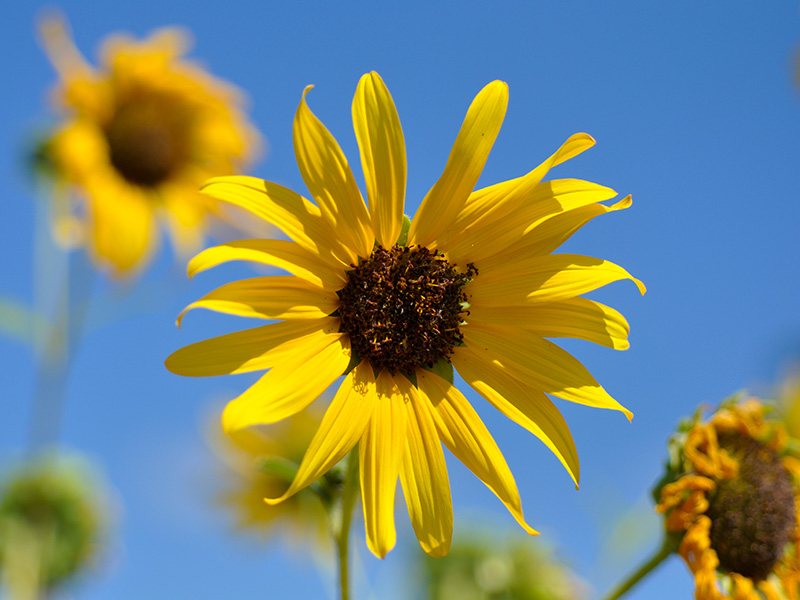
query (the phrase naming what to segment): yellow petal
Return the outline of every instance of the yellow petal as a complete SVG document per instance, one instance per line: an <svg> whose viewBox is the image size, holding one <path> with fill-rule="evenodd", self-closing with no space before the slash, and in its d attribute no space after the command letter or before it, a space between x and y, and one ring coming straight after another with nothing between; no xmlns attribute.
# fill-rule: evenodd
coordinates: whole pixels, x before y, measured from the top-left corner
<svg viewBox="0 0 800 600"><path fill-rule="evenodd" d="M327 334L321 331L306 337L304 346L286 354L284 358L240 396L229 402L223 413L222 423L225 431L231 431L257 424L274 423L295 414L309 405L327 389L346 369L350 360L350 344L345 334Z"/></svg>
<svg viewBox="0 0 800 600"><path fill-rule="evenodd" d="M90 222L93 245L91 249L96 262L110 268L115 275L119 276L131 274L147 262L156 245L152 199L135 187L108 181L104 183L98 182L90 183Z"/></svg>
<svg viewBox="0 0 800 600"><path fill-rule="evenodd" d="M475 187L503 121L508 103L508 87L504 82L494 81L483 88L471 104L455 142L442 175L423 200L410 226L408 239L409 245L417 244L429 247L453 222L466 203L469 195Z"/></svg>
<svg viewBox="0 0 800 600"><path fill-rule="evenodd" d="M248 372L272 368L279 361L299 348L303 348L307 343L307 336L321 332L328 334L337 333L339 326L338 318L326 318L319 320L301 320L283 321L259 327L220 336L192 344L178 350L166 359L166 366L171 372L186 376L209 376Z"/></svg>
<svg viewBox="0 0 800 600"><path fill-rule="evenodd" d="M183 317L189 310L200 308L233 315L267 319L316 319L323 318L333 313L339 306L338 296L333 292L324 291L315 285L293 276L270 276L240 280L221 286L200 299L187 306L179 315L176 323L180 326Z"/></svg>
<svg viewBox="0 0 800 600"><path fill-rule="evenodd" d="M523 234L521 238L504 249L488 258L479 260L483 269L493 271L497 265L506 265L509 261L519 257L531 257L544 255L552 253L574 234L579 229L595 217L611 212L631 207L631 196L627 197L610 206L595 203L575 208L556 214L550 218L540 222Z"/></svg>
<svg viewBox="0 0 800 600"><path fill-rule="evenodd" d="M368 213L346 158L335 139L310 110L304 98L313 86L307 86L295 115L293 134L296 159L302 176L312 196L318 204L322 217L355 253L365 258L371 252L374 240Z"/></svg>
<svg viewBox="0 0 800 600"><path fill-rule="evenodd" d="M457 388L445 380L430 372L420 370L417 374L419 389L428 399L433 409L434 421L440 438L451 452L481 480L500 499L517 521L529 533L533 535L538 533L525 522L518 491L512 474L499 448L478 415Z"/></svg>
<svg viewBox="0 0 800 600"><path fill-rule="evenodd" d="M374 71L362 76L356 91L352 107L354 128L359 146L373 228L378 243L387 248L395 244L402 228L407 171L405 143L399 118L392 98L381 77Z"/></svg>
<svg viewBox="0 0 800 600"><path fill-rule="evenodd" d="M474 306L484 304L488 306L518 306L541 302L551 302L572 298L599 288L611 282L628 279L636 284L641 294L645 293L646 289L643 283L629 274L625 269L611 262L591 257L568 254L558 254L528 259L521 258L502 265L497 265L493 270L483 269L469 287L470 301Z"/></svg>
<svg viewBox="0 0 800 600"><path fill-rule="evenodd" d="M624 316L614 309L602 304L585 298L578 297L550 303L535 304L526 306L471 306L468 319L470 323L486 323L511 327L518 327L537 334L542 337L566 337L582 339L619 350L625 350L629 348L628 336L629 326Z"/></svg>
<svg viewBox="0 0 800 600"><path fill-rule="evenodd" d="M285 270L325 290L334 291L342 288L346 282L344 269L335 270L319 259L317 255L302 248L299 244L286 240L264 239L248 239L230 242L204 250L192 259L188 265L188 275L191 277L210 268L229 261L244 260L277 267Z"/></svg>
<svg viewBox="0 0 800 600"><path fill-rule="evenodd" d="M376 397L372 417L359 443L360 475L367 544L369 548L377 557L382 558L394 547L396 540L394 520L394 501L401 460L406 447L406 417L405 399L396 386L392 377L382 370L377 379L374 393Z"/></svg>
<svg viewBox="0 0 800 600"><path fill-rule="evenodd" d="M464 341L475 354L483 357L484 362L494 362L498 372L503 372L539 390L566 400L590 406L621 411L630 420L633 414L611 397L580 362L567 352L551 342L532 334L521 334L518 328L506 326L474 323L464 328ZM480 376L489 377L484 371Z"/></svg>
<svg viewBox="0 0 800 600"><path fill-rule="evenodd" d="M432 413L430 402L426 396L410 384L405 387L401 384L402 391L410 396L411 401L405 403L407 415L407 428L406 447L400 472L400 478L411 522L421 547L431 556L437 557L446 555L450 547L453 525L453 515L449 481L444 456Z"/></svg>
<svg viewBox="0 0 800 600"><path fill-rule="evenodd" d="M618 194L613 189L586 181L574 179L563 179L539 183L524 197L524 201L513 203L514 210L508 213L495 209L475 218L472 223L462 227L454 226L449 240L441 244L453 261L483 263L485 258L502 251L554 216L584 206L589 205L612 198ZM514 194L513 182L507 182L498 186L508 185L511 190L507 193ZM503 202L498 202L498 206L503 206Z"/></svg>
<svg viewBox="0 0 800 600"><path fill-rule="evenodd" d="M495 221L515 211L523 205L530 203L530 197L550 169L581 153L594 145L595 141L591 136L585 133L571 135L553 155L524 176L477 190L469 197L467 203L457 217L456 224L458 229L477 226L483 221Z"/></svg>
<svg viewBox="0 0 800 600"><path fill-rule="evenodd" d="M269 505L278 504L312 483L325 474L347 455L363 435L373 413L376 396L374 379L371 365L363 360L345 379L327 410L314 437L311 441L296 475L289 489L279 498L264 498Z"/></svg>
<svg viewBox="0 0 800 600"><path fill-rule="evenodd" d="M453 363L463 379L504 415L535 435L552 451L567 470L577 486L579 482L580 473L579 460L572 436L564 418L549 398L540 391L513 378L482 349L478 352L469 348L459 348L453 356Z"/></svg>
<svg viewBox="0 0 800 600"><path fill-rule="evenodd" d="M342 245L337 233L321 216L319 208L298 194L282 186L253 177L239 176L210 178L201 188L201 192L216 199L242 208L263 219L282 230L293 240L308 250L334 266L349 265L354 262L356 255L355 251Z"/></svg>

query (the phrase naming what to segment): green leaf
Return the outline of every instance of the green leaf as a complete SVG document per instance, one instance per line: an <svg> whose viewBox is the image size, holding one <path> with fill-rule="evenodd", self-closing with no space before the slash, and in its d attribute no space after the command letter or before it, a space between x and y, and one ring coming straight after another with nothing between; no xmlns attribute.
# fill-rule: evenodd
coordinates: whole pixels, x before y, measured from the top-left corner
<svg viewBox="0 0 800 600"><path fill-rule="evenodd" d="M454 371L452 363L447 358L442 358L432 367L424 369L435 374L453 384L454 380Z"/></svg>

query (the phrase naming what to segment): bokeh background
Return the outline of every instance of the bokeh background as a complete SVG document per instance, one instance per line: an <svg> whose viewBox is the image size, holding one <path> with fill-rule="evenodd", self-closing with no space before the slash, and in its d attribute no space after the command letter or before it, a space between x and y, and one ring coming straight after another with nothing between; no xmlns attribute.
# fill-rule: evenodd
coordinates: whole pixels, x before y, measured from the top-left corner
<svg viewBox="0 0 800 600"><path fill-rule="evenodd" d="M506 121L480 181L485 185L519 176L543 160L571 134L582 130L596 137L596 147L552 171L551 176L589 179L634 196L633 208L597 219L569 241L565 251L612 259L646 282L649 292L642 298L631 283L616 283L590 296L622 311L631 323L631 350L622 353L580 342L563 343L635 417L630 425L622 415L558 402L572 428L582 462L581 490L576 492L566 471L539 441L494 412L475 393L468 393L499 443L517 479L527 519L587 584L592 598L604 592L660 542L648 490L659 475L669 431L701 402L714 402L743 387L767 394L800 356L800 89L797 84L800 8L796 2L468 2L194 2L145 0L135 3L61 2L79 48L94 62L99 43L109 32L128 31L140 37L163 25L185 25L195 36L194 58L249 93L252 119L269 140L266 154L250 173L305 193L292 150L291 122L304 85L316 84L308 103L339 141L362 181L349 111L359 75L378 70L394 95L408 149L408 214L437 179L470 101L485 83L500 78L511 86ZM182 345L241 327L235 318L197 312L178 330L173 321L182 307L220 284L252 273L241 265L224 266L188 282L166 247L135 286L121 288L100 280L93 285L85 336L75 355L68 383L62 442L95 458L115 492L115 532L103 560L68 593L84 599L326 597L334 592L334 577L306 550L288 550L278 537L269 543L232 533L232 517L214 505L216 463L206 435L225 402L247 387L253 376L193 380L169 374L163 358ZM24 306L33 303L33 240L36 187L24 164L33 136L53 123L46 95L56 76L36 41L37 3L15 0L5 3L0 28L2 91L0 95L0 296ZM36 358L22 340L5 334L0 340L0 462L23 454L29 430ZM397 505L399 544L384 562L367 553L360 520L354 526L356 598L404 598L411 574L407 559L420 551L401 502ZM516 527L495 497L460 464L450 461L456 541L478 520L503 533ZM687 568L674 556L630 595L631 599L690 598L693 584Z"/></svg>

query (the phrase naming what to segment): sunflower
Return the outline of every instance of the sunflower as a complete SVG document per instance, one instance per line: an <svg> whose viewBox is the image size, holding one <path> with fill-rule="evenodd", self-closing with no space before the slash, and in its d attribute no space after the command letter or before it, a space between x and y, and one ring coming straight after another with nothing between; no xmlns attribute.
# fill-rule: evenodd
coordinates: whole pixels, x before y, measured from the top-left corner
<svg viewBox="0 0 800 600"><path fill-rule="evenodd" d="M200 249L206 216L215 210L216 203L196 190L209 177L231 174L245 167L260 145L259 135L243 114L238 91L182 57L189 48L188 36L179 29L162 29L141 42L122 35L110 36L102 47L100 67L92 68L78 51L61 20L52 17L41 24L43 45L61 80L54 98L65 118L42 149L56 177L56 231L73 238L70 243L87 246L95 264L117 276L129 274L147 264L156 242L155 219L162 219L179 254L188 256ZM65 189L74 191L79 200L78 206L64 207Z"/></svg>
<svg viewBox="0 0 800 600"><path fill-rule="evenodd" d="M632 278L644 293L644 286L619 266L592 257L549 253L594 216L628 206L629 198L609 207L597 203L617 195L609 188L574 179L541 181L549 169L589 148L595 142L588 134L575 134L545 162L521 178L473 191L502 122L508 101L507 84L496 80L481 90L469 108L441 177L423 200L413 222L403 217L406 176L405 143L393 100L378 73L362 76L351 109L366 183L368 212L346 159L335 139L307 107L305 90L294 120L294 144L300 171L316 203L274 183L247 177L219 177L204 184L203 193L246 209L281 228L292 241L254 239L212 247L189 262L190 275L231 260L246 260L286 269L292 275L259 277L223 285L183 310L199 308L278 322L196 343L179 350L167 359L167 368L180 375L201 376L270 370L223 410L223 427L229 431L286 418L305 408L345 372L344 377L288 491L266 502L280 503L317 479L357 446L367 545L381 558L395 545L394 506L396 482L400 479L414 530L423 549L431 555L446 555L451 539L453 515L442 443L497 495L526 532L536 533L524 520L517 487L503 456L478 415L453 382L453 368L496 409L541 439L556 455L578 484L578 455L566 422L547 394L586 405L630 412L613 399L576 359L545 338L575 336L619 349L627 348L628 324L616 310L578 296L613 281Z"/></svg>
<svg viewBox="0 0 800 600"><path fill-rule="evenodd" d="M694 574L697 600L754 600L788 598L800 598L800 524L797 507L800 502L800 463L795 451L797 443L788 437L781 421L768 418L768 408L756 397L740 401L728 401L708 419L702 420L699 414L673 438L671 457L667 474L656 490L659 502L655 510L664 514L667 533L679 540L678 551Z"/></svg>

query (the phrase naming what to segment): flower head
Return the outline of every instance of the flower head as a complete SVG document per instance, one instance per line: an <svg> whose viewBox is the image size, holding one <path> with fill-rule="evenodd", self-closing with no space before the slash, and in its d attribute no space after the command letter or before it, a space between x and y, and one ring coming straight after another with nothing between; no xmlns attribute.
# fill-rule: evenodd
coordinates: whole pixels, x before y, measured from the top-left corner
<svg viewBox="0 0 800 600"><path fill-rule="evenodd" d="M189 262L190 275L227 261L247 260L283 268L292 275L253 278L224 285L187 307L280 321L194 344L172 354L166 366L178 374L202 376L270 369L252 387L228 404L222 418L226 431L286 419L311 403L342 374L346 373L288 491L269 503L282 502L320 477L358 445L362 496L368 547L381 558L395 545L394 508L396 482L400 479L415 532L426 553L446 555L452 532L452 506L442 443L496 494L526 531L534 533L524 519L517 487L502 454L474 409L453 383L453 368L499 411L541 439L556 455L578 484L578 457L568 426L548 394L573 402L631 413L610 396L576 359L545 338L576 337L619 349L627 348L628 324L616 310L578 296L613 281L633 278L622 268L602 260L571 254L550 254L577 229L597 215L629 206L628 198L610 207L597 203L617 195L612 189L576 179L542 181L548 170L594 144L587 134L574 135L544 163L521 178L473 191L501 125L509 97L506 83L496 81L483 88L470 106L443 173L424 199L413 221L404 220L406 165L404 138L392 98L380 77L374 72L361 77L353 103L353 118L366 184L368 211L347 161L335 139L307 107L304 93L294 120L295 150L300 170L315 203L277 184L246 177L216 178L204 185L205 194L242 207L280 227L293 241L255 239L209 248Z"/></svg>
<svg viewBox="0 0 800 600"><path fill-rule="evenodd" d="M699 413L673 437L666 477L654 490L658 500L657 511L664 514L666 531L679 541L679 552L694 575L697 600L798 598L800 566L797 553L800 536L797 507L800 497L800 464L791 449L783 424L767 417L769 409L758 399L750 398L742 401L728 401L705 421Z"/></svg>
<svg viewBox="0 0 800 600"><path fill-rule="evenodd" d="M20 465L4 476L0 493L0 563L9 594L32 598L31 592L37 590L51 590L64 582L86 567L97 557L106 524L106 504L101 487L95 476L84 462L75 458L46 457Z"/></svg>
<svg viewBox="0 0 800 600"><path fill-rule="evenodd" d="M183 58L189 46L188 36L179 29L162 29L141 42L122 35L111 36L102 46L100 67L91 67L76 49L62 21L53 17L42 22L41 33L46 51L61 79L54 98L65 119L44 146L61 190L74 190L82 204L77 207L64 207L63 193L56 194L56 231L73 243L86 245L97 265L119 277L145 266L154 248L156 218L163 219L177 250L182 254L195 252L200 246L206 218L215 208L216 203L196 190L209 177L234 173L246 166L259 145L259 136L241 111L241 97L235 89Z"/></svg>

